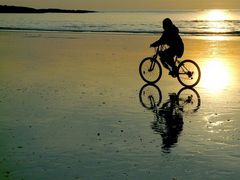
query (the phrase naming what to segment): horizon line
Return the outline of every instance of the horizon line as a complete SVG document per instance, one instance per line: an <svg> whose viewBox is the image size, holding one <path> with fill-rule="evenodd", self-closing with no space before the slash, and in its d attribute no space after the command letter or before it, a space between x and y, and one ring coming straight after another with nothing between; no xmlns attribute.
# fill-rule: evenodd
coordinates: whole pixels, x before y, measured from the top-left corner
<svg viewBox="0 0 240 180"><path fill-rule="evenodd" d="M152 12L161 11L194 11L211 10L240 10L240 8L150 8L145 9L139 8L135 9L131 8L111 8L107 9L103 8L98 9L80 8L82 9L76 8L73 9L57 7L51 7L39 8L31 6L22 6L14 5L0 4L0 6L15 7L26 8L30 8L38 10L48 9L67 10L71 10L75 11L79 10L88 11L104 12L115 11L133 11L135 12L140 11L150 11L148 12L154 11Z"/></svg>

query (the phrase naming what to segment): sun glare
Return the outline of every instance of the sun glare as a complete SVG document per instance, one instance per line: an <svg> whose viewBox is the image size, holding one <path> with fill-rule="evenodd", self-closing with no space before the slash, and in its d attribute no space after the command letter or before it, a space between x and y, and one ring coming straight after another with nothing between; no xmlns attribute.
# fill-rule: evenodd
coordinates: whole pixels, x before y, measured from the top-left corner
<svg viewBox="0 0 240 180"><path fill-rule="evenodd" d="M217 93L221 91L229 85L230 77L229 71L222 61L215 59L217 60L213 60L206 63L203 69L202 75L203 74L202 80L205 88L209 90L209 91L213 93Z"/></svg>
<svg viewBox="0 0 240 180"><path fill-rule="evenodd" d="M228 17L227 13L225 12L227 11L221 10L215 9L217 10L211 10L207 11L207 13L205 15L205 19L211 21L215 21L226 20Z"/></svg>

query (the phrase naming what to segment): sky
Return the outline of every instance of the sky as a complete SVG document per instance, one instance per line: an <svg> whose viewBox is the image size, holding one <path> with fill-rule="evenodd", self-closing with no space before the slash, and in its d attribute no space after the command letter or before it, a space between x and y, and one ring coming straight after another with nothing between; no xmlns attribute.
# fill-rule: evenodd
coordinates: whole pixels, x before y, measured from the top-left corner
<svg viewBox="0 0 240 180"><path fill-rule="evenodd" d="M169 9L235 9L240 8L239 0L182 0L0 0L0 4L3 5L29 6L35 8L54 8L75 9L79 9L100 10L146 10Z"/></svg>

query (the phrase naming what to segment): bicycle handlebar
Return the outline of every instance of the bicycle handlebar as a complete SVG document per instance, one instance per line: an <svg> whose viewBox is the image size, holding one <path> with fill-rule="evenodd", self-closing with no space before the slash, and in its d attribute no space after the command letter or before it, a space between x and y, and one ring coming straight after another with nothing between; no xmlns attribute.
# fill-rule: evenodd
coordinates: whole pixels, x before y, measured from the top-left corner
<svg viewBox="0 0 240 180"><path fill-rule="evenodd" d="M153 46L151 47L150 45L150 47L155 49L155 51L160 51L162 49L162 45L158 45L160 46Z"/></svg>
<svg viewBox="0 0 240 180"><path fill-rule="evenodd" d="M149 47L153 47L155 51L155 53L153 57L155 57L156 58L159 54L159 52L164 51L164 45L160 44L159 46L151 46Z"/></svg>

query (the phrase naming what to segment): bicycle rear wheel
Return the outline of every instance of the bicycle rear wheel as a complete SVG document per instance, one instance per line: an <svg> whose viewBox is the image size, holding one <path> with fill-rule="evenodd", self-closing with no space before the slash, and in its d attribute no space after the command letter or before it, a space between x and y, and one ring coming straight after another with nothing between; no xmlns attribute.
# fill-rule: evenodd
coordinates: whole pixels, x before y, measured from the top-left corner
<svg viewBox="0 0 240 180"><path fill-rule="evenodd" d="M193 113L197 111L200 108L201 102L199 93L193 88L184 87L179 91L177 95L178 97L178 105L183 108L183 112L188 113Z"/></svg>
<svg viewBox="0 0 240 180"><path fill-rule="evenodd" d="M143 80L148 83L155 83L160 80L160 79L162 75L162 69L159 62L155 59L151 57L146 57L148 58L143 59L141 63L140 62L139 71L140 75Z"/></svg>
<svg viewBox="0 0 240 180"><path fill-rule="evenodd" d="M192 87L196 86L199 82L200 81L201 73L200 69L197 63L192 60L183 60L178 66L178 71L177 78L180 83L181 84L186 87Z"/></svg>

